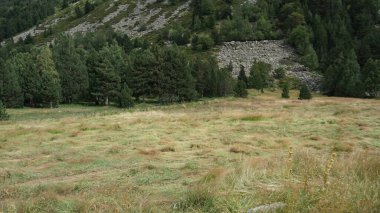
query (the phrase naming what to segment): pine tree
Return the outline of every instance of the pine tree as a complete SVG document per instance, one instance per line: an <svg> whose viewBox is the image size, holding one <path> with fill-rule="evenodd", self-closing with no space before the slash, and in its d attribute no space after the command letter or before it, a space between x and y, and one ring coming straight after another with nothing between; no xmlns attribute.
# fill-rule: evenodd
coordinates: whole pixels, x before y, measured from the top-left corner
<svg viewBox="0 0 380 213"><path fill-rule="evenodd" d="M130 53L129 58L129 62L128 66L129 72L131 76L128 82L133 92L133 96L138 100L141 97L153 95L155 96L159 94L160 90L159 82L162 80L163 76L159 69L159 64L155 55L149 50L138 49Z"/></svg>
<svg viewBox="0 0 380 213"><path fill-rule="evenodd" d="M290 99L289 92L289 87L288 83L285 83L282 89L282 95L281 93L282 98L288 99L289 97Z"/></svg>
<svg viewBox="0 0 380 213"><path fill-rule="evenodd" d="M68 7L69 5L69 4L68 0L63 0L62 2L61 9L64 9Z"/></svg>
<svg viewBox="0 0 380 213"><path fill-rule="evenodd" d="M246 98L248 95L247 87L244 81L242 80L238 80L237 84L236 85L234 90L236 98L237 97Z"/></svg>
<svg viewBox="0 0 380 213"><path fill-rule="evenodd" d="M232 61L230 61L227 67L227 70L231 72L229 73L233 73L233 67L234 69Z"/></svg>
<svg viewBox="0 0 380 213"><path fill-rule="evenodd" d="M0 121L8 120L9 118L9 116L7 112L6 113L6 109L1 100L0 101Z"/></svg>
<svg viewBox="0 0 380 213"><path fill-rule="evenodd" d="M299 100L308 100L312 98L312 96L308 87L306 84L302 84L300 90L299 96Z"/></svg>
<svg viewBox="0 0 380 213"><path fill-rule="evenodd" d="M37 56L36 62L39 70L40 75L41 83L39 90L39 95L43 105L49 104L50 108L58 105L60 98L60 92L61 92L59 75L55 67L54 60L53 62L52 54L51 50L47 47L43 47Z"/></svg>
<svg viewBox="0 0 380 213"><path fill-rule="evenodd" d="M268 86L269 84L270 77L269 73L271 69L271 65L260 61L255 61L252 66L250 70L250 75L248 80L249 84L248 86L251 88L257 89L263 93L264 92L264 88Z"/></svg>
<svg viewBox="0 0 380 213"><path fill-rule="evenodd" d="M85 3L84 9L85 13L86 14L87 14L93 10L94 9L94 5L87 0Z"/></svg>
<svg viewBox="0 0 380 213"><path fill-rule="evenodd" d="M205 96L208 97L216 97L218 88L217 83L217 78L216 69L214 68L210 68L209 70L208 68L206 75L205 73L206 78L205 87Z"/></svg>
<svg viewBox="0 0 380 213"><path fill-rule="evenodd" d="M89 70L90 84L90 90L91 94L95 97L96 104L103 104L108 106L111 98L117 97L120 90L120 85L121 81L120 77L115 70L109 59L108 51L107 46L97 53L93 53L94 58L94 62L91 66Z"/></svg>
<svg viewBox="0 0 380 213"><path fill-rule="evenodd" d="M159 97L162 102L189 101L194 100L197 95L195 88L195 84L194 79L191 74L190 68L185 53L181 51L178 47L168 47L161 50L158 57L160 62L159 69L162 73L163 77L159 84L160 92Z"/></svg>
<svg viewBox="0 0 380 213"><path fill-rule="evenodd" d="M82 97L88 93L89 84L88 73L86 65L77 51L74 45L74 41L66 35L62 35L55 40L53 50L53 54L56 67L60 77L60 82L62 90L62 98L64 102L69 103L79 100L80 97Z"/></svg>
<svg viewBox="0 0 380 213"><path fill-rule="evenodd" d="M247 87L248 83L248 79L246 75L245 68L243 65L240 65L240 70L238 76L238 81L243 81L246 85Z"/></svg>

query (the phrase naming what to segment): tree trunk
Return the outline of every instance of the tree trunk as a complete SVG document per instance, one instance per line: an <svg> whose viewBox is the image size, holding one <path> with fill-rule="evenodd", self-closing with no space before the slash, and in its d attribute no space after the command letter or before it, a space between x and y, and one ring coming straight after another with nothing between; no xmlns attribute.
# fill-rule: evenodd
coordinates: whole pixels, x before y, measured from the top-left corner
<svg viewBox="0 0 380 213"><path fill-rule="evenodd" d="M54 102L50 101L50 106L51 110L53 107L53 103Z"/></svg>
<svg viewBox="0 0 380 213"><path fill-rule="evenodd" d="M109 104L109 99L107 95L105 98L105 105L108 106Z"/></svg>

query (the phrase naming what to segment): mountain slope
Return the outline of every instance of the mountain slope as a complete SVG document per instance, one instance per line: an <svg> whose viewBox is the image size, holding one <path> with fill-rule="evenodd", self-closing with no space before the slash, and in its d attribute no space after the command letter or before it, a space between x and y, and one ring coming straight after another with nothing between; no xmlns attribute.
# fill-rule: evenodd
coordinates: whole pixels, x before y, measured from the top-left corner
<svg viewBox="0 0 380 213"><path fill-rule="evenodd" d="M85 0L72 4L67 8L59 11L52 16L46 19L43 23L13 37L14 41L24 40L28 35L39 38L39 40L44 40L44 34L54 34L47 36L51 38L54 35L63 32L67 33L71 35L78 33L93 31L109 27L115 30L126 34L131 37L140 37L149 33L163 28L170 23L188 14L190 1L182 1L174 5L172 5L165 1L159 3L155 0L117 0L113 1L105 1L96 6L93 10L83 16L79 16L77 10L85 7Z"/></svg>

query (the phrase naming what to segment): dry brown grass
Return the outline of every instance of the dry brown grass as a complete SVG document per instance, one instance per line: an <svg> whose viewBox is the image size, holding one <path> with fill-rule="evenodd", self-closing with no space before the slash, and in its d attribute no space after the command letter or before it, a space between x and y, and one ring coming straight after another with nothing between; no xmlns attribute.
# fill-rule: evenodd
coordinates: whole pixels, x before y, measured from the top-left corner
<svg viewBox="0 0 380 213"><path fill-rule="evenodd" d="M17 119L0 124L0 211L38 212L244 212L258 205L275 202L283 202L287 204L285 212L374 212L379 209L380 173L380 124L380 101L324 97L319 96L310 101L305 102L294 99L282 100L278 92L267 92L262 95L252 91L249 99L224 98L177 105L153 107L148 111L137 106L134 112L113 111L109 114L101 112L78 117L69 115L36 120L30 120L29 114L47 116L50 111L38 109L8 110ZM333 151L337 156L327 176L327 184L323 184L324 172ZM85 111L90 109L62 108L67 114L71 110ZM289 147L293 147L293 154L289 158Z"/></svg>

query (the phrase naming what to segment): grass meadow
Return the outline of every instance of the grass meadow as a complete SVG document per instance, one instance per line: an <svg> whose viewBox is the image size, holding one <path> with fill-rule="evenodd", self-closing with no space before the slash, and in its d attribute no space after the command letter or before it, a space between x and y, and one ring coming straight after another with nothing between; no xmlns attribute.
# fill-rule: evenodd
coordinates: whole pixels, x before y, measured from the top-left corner
<svg viewBox="0 0 380 213"><path fill-rule="evenodd" d="M228 98L203 100L198 102L163 106L140 104L131 110L122 110L110 107L96 107L76 105L65 106L55 109L10 109L11 121L0 122L0 212L131 212L244 212L259 205L283 202L287 206L280 212L378 212L380 208L380 100L374 100L328 97L316 95L311 101L300 101L296 99L298 92L292 91L290 100L280 99L280 92L266 91L263 95L251 90L248 99Z"/></svg>

